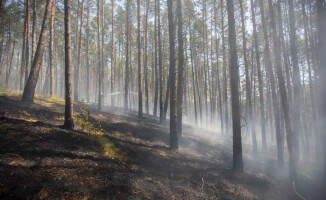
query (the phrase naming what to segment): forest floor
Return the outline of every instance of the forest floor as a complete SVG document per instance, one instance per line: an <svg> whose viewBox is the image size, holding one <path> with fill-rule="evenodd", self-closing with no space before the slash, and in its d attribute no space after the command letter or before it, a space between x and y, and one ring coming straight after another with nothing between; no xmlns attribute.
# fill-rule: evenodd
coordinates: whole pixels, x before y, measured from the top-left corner
<svg viewBox="0 0 326 200"><path fill-rule="evenodd" d="M137 120L137 112L127 112L117 108L106 108L101 113L97 110L95 105L87 105L90 109L90 122L95 126L101 124L102 130L90 130L82 123L77 123L74 131L67 131L61 128L64 118L64 100L57 98L48 98L41 96L37 96L33 104L21 104L19 92L0 92L0 199L301 199L295 190L306 199L322 199L321 185L312 180L306 179L294 187L286 177L270 175L256 170L245 165L245 172L238 174L232 171L232 138L220 136L213 139L209 136L215 133L188 125L184 126L183 136L179 141L179 151L172 151L168 148L169 138L168 125L161 125L157 119L147 116L141 121ZM76 117L84 104L80 103L74 105ZM245 164L253 158L245 156Z"/></svg>

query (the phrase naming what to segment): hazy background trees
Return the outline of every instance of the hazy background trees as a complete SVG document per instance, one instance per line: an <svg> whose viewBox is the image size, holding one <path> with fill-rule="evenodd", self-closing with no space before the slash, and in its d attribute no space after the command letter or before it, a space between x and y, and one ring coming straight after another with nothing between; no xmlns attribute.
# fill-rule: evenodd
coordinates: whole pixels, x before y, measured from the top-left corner
<svg viewBox="0 0 326 200"><path fill-rule="evenodd" d="M231 1L219 0L185 0L171 1L151 0L141 1L119 0L73 0L69 2L58 0L50 8L51 1L34 0L8 1L0 1L0 85L3 90L24 90L22 101L32 102L35 92L64 98L71 94L64 89L71 87L73 100L98 105L98 109L111 109L107 107L123 107L129 111L138 111L140 118L152 115L160 119L161 123L171 123L171 146L177 148L177 134L182 132L182 122L214 130L218 136L231 137L234 133L234 147L250 153L272 155L282 167L290 155L292 179L295 179L295 169L300 170L300 164L310 159L321 160L324 152L323 137L324 112L323 73L323 39L325 3L321 0L268 0L234 0L231 7ZM65 33L65 3L70 3L71 44L67 48L68 42ZM74 76L69 84L66 78L69 74L69 65ZM66 63L68 59L65 52L71 48L71 63Z"/></svg>

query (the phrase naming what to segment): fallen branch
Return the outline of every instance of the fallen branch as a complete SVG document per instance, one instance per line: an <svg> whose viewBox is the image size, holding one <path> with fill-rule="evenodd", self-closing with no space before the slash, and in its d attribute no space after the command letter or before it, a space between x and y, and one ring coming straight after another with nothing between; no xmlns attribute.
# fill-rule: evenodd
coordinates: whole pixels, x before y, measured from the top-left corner
<svg viewBox="0 0 326 200"><path fill-rule="evenodd" d="M295 186L295 182L293 180L293 187L294 191L297 195L298 196L303 200L305 200L305 198L299 194L296 190Z"/></svg>
<svg viewBox="0 0 326 200"><path fill-rule="evenodd" d="M203 191L204 187L204 179L202 175L202 184L201 188Z"/></svg>

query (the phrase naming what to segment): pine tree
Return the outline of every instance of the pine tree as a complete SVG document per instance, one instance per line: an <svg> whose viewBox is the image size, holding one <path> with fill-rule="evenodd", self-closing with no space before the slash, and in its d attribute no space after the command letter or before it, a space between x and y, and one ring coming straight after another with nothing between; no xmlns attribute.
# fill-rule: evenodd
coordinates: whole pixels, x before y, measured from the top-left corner
<svg viewBox="0 0 326 200"><path fill-rule="evenodd" d="M237 52L236 39L235 28L234 9L233 0L227 0L228 25L229 29L230 61L229 65L230 75L231 94L232 110L233 135L233 169L237 171L243 171L242 143L241 138L240 110L239 95L239 70Z"/></svg>
<svg viewBox="0 0 326 200"><path fill-rule="evenodd" d="M73 115L73 108L72 87L72 70L71 49L71 43L70 22L70 0L66 0L64 1L65 19L65 68L65 118L64 127L67 129L72 129L74 128Z"/></svg>

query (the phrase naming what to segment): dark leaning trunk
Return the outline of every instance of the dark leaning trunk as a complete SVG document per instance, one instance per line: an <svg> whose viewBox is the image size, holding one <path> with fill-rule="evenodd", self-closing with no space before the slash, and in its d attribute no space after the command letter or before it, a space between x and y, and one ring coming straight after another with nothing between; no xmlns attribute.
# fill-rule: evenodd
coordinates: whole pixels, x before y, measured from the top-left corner
<svg viewBox="0 0 326 200"><path fill-rule="evenodd" d="M71 45L70 24L70 0L65 0L64 2L65 16L65 118L64 127L67 129L72 129L74 128L73 115L73 108L72 87L72 76Z"/></svg>
<svg viewBox="0 0 326 200"><path fill-rule="evenodd" d="M48 34L49 30L49 24L51 13L52 3L55 3L55 0L47 0L47 2L44 17L40 36L37 48L33 62L31 69L31 71L26 84L21 101L23 102L27 102L31 103L33 102L33 98L35 94L35 90L39 74L40 68L42 64L43 59L42 59L46 44Z"/></svg>
<svg viewBox="0 0 326 200"><path fill-rule="evenodd" d="M234 9L233 0L227 0L228 25L229 29L230 61L229 65L230 73L231 96L232 106L232 112L233 134L233 169L237 171L243 171L242 143L241 138L240 110L239 99L239 70L237 53L236 38L235 28Z"/></svg>

